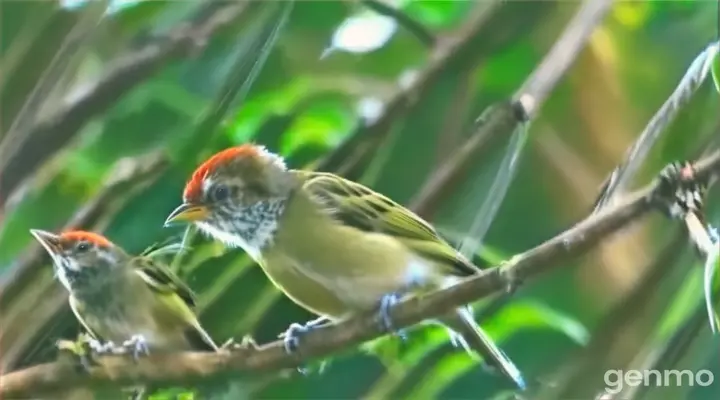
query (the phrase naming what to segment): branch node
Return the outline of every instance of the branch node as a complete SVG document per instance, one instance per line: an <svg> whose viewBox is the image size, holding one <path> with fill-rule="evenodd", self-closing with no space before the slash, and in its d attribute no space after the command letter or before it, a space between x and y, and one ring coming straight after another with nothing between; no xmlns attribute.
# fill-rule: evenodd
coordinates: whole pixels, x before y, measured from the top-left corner
<svg viewBox="0 0 720 400"><path fill-rule="evenodd" d="M511 106L514 112L515 117L518 122L524 123L530 121L531 117L535 110L537 103L535 97L529 94L522 94L518 100L512 102Z"/></svg>
<svg viewBox="0 0 720 400"><path fill-rule="evenodd" d="M499 268L498 274L501 280L504 284L506 293L510 295L514 294L517 290L522 284L523 280L516 272L516 266L518 262L522 259L522 255L515 255L509 260L502 263Z"/></svg>

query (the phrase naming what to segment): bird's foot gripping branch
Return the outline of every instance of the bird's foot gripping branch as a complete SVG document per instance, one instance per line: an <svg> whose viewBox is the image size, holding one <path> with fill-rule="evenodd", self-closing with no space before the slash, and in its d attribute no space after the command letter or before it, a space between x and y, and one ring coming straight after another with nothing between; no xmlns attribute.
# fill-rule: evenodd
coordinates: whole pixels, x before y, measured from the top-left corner
<svg viewBox="0 0 720 400"><path fill-rule="evenodd" d="M129 339L119 345L111 341L101 341L94 338L86 333L81 333L75 341L63 339L57 340L56 345L61 354L69 354L78 358L81 365L88 371L93 364L93 359L99 356L108 355L132 355L133 359L137 360L141 356L150 355L147 342L142 335L134 335Z"/></svg>
<svg viewBox="0 0 720 400"><path fill-rule="evenodd" d="M401 330L394 328L394 325L389 313L390 308L401 300L401 296L397 293L391 293L382 297L380 304L379 311L380 322L383 329L394 334L404 341L408 340L407 339L407 333L403 330Z"/></svg>
<svg viewBox="0 0 720 400"><path fill-rule="evenodd" d="M309 321L303 324L293 323L282 333L278 337L283 341L285 350L289 355L295 352L299 346L301 336L314 329L329 325L331 322L327 317L320 317L319 318Z"/></svg>

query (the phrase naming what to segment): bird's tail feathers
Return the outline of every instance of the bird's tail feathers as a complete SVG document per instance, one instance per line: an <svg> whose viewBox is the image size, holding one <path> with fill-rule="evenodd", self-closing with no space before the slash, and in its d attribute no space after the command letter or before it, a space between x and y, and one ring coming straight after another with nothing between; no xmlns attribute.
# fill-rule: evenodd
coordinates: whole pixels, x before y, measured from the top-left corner
<svg viewBox="0 0 720 400"><path fill-rule="evenodd" d="M461 308L450 316L441 319L441 322L453 331L456 340L469 352L475 352L482 356L486 364L501 373L513 382L516 386L522 390L526 389L526 384L522 374L516 366L482 329L475 321L472 313L469 308Z"/></svg>

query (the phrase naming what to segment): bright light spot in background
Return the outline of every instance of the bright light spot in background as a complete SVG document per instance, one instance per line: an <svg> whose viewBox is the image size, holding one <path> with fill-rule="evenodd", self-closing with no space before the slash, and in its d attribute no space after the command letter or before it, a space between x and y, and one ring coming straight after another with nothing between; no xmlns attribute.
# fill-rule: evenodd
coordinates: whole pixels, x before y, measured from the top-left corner
<svg viewBox="0 0 720 400"><path fill-rule="evenodd" d="M385 104L381 99L373 97L365 97L360 100L357 105L357 111L361 118L365 120L366 123L371 124L375 122L383 113Z"/></svg>
<svg viewBox="0 0 720 400"><path fill-rule="evenodd" d="M612 14L614 18L624 26L631 29L638 29L645 25L652 12L650 4L645 2L629 2L627 3L621 2L613 7Z"/></svg>
<svg viewBox="0 0 720 400"><path fill-rule="evenodd" d="M389 41L397 29L397 24L394 19L372 12L364 12L358 15L353 16L347 19L338 27L333 35L330 47L326 48L320 58L324 58L334 51L339 50L351 53L366 53L379 49Z"/></svg>
<svg viewBox="0 0 720 400"><path fill-rule="evenodd" d="M61 7L68 9L74 9L78 8L88 1L86 0L59 0Z"/></svg>
<svg viewBox="0 0 720 400"><path fill-rule="evenodd" d="M112 14L119 11L123 9L138 4L141 0L110 0L108 8L105 14ZM71 10L76 10L86 4L90 0L59 0L61 7Z"/></svg>

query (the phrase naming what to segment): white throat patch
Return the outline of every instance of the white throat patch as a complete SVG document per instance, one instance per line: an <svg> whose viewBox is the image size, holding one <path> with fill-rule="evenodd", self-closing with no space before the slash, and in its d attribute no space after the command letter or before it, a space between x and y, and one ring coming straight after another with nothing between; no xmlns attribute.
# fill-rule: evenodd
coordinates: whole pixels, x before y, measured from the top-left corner
<svg viewBox="0 0 720 400"><path fill-rule="evenodd" d="M244 250L254 261L261 262L261 250L271 243L275 231L278 224L274 221L269 221L260 225L257 229L252 239L250 239L221 230L205 222L198 222L197 225L204 233L230 247L238 247Z"/></svg>

